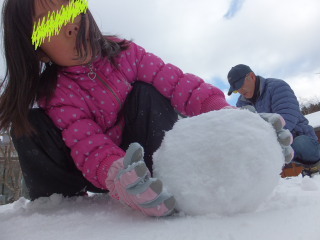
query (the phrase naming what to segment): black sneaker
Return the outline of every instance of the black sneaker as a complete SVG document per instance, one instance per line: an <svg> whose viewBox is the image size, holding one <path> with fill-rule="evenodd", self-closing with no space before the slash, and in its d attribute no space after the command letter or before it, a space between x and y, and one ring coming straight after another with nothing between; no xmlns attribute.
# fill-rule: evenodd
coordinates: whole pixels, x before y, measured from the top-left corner
<svg viewBox="0 0 320 240"><path fill-rule="evenodd" d="M317 162L313 164L300 164L302 165L304 169L302 171L302 173L301 173L303 177L307 176L312 177L315 175L319 175L320 173L319 174L320 168L320 161Z"/></svg>

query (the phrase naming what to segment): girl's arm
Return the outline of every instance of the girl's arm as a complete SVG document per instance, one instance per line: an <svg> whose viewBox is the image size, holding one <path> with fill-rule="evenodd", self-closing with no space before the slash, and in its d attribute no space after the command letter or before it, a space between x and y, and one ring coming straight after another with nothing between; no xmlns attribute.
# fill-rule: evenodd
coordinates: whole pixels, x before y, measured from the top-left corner
<svg viewBox="0 0 320 240"><path fill-rule="evenodd" d="M194 116L206 112L214 110L219 110L230 105L226 101L224 94L221 90L214 86L203 81L204 80L192 74L184 73L177 67L171 64L166 64L158 57L151 53L146 52L143 48L131 42L129 49L122 53L119 59L120 66L122 72L130 82L137 81L143 81L152 84L159 92L170 100L172 105L181 113L188 116Z"/></svg>
<svg viewBox="0 0 320 240"><path fill-rule="evenodd" d="M77 88L76 84L69 83L65 83L72 87L67 90L66 92L64 86L58 86L52 99L49 104L45 104L45 102L40 103L41 107L45 109L47 113L53 121L56 126L62 130L63 139L68 147L71 149L71 155L77 167L83 174L83 176L96 186L102 189L106 189L105 181L107 176L107 172L112 163L125 155L125 152L114 143L108 136L103 133L103 129L96 123L90 110Z"/></svg>

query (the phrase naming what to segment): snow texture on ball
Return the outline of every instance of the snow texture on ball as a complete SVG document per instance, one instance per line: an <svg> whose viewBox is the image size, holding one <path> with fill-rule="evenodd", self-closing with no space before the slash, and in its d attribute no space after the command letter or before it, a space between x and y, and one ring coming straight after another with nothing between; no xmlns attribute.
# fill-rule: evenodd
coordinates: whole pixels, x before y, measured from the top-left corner
<svg viewBox="0 0 320 240"><path fill-rule="evenodd" d="M215 111L189 118L179 120L170 131L166 132L162 145L153 155L154 163L154 175L163 181L165 188L175 196L177 203L177 209L189 215L201 215L213 213L221 215L231 215L253 211L270 195L279 181L281 169L284 163L284 159L281 148L277 141L276 133L270 124L265 121L257 114L244 110L229 109L225 110Z"/></svg>

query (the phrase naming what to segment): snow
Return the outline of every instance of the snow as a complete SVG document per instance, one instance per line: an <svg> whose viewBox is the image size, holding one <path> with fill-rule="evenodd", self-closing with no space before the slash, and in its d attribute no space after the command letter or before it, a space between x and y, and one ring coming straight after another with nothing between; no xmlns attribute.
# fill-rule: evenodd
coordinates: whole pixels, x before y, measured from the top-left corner
<svg viewBox="0 0 320 240"><path fill-rule="evenodd" d="M278 183L284 160L281 148L277 141L277 137L272 126L258 115L247 110L240 110L229 109L218 111L214 111L194 117L182 119L176 123L171 131L167 132L161 146L154 155L154 173L175 197L177 201L177 209L189 215L201 215L211 213L226 215L233 215L240 212L250 212L255 210L263 200L269 196Z"/></svg>
<svg viewBox="0 0 320 240"><path fill-rule="evenodd" d="M281 179L270 198L266 199L256 211L232 216L220 216L213 214L198 216L191 216L180 214L171 217L159 219L146 217L134 211L125 208L119 203L105 195L94 195L89 197L63 198L59 195L53 195L49 198L44 198L31 202L22 198L13 204L0 206L0 240L15 240L19 239L30 240L54 240L58 239L79 240L85 239L96 240L106 239L121 240L133 239L144 240L205 240L209 239L230 240L248 240L252 239L267 240L279 240L283 239L298 240L319 240L320 232L319 224L320 216L320 176L316 176L312 179L299 176L291 179Z"/></svg>
<svg viewBox="0 0 320 240"><path fill-rule="evenodd" d="M234 213L227 215L212 213L205 215L190 215L182 212L170 217L162 218L152 218L144 216L138 212L125 207L105 194L94 194L84 197L64 198L60 195L55 194L48 198L41 198L31 202L22 198L12 204L0 206L0 240L54 240L58 239L77 240L99 240L103 239L122 240L132 239L143 240L205 240L209 239L230 240L271 240L280 240L284 239L297 240L320 240L320 230L320 176L302 178L301 176L284 179L280 179L270 196L264 199L257 208L244 213ZM237 176L233 180L243 182L243 176ZM246 191L239 193L239 198L249 193ZM263 173L263 169L255 172L256 176ZM239 157L241 152L238 147L239 152L234 156ZM205 200L199 204L209 204ZM186 172L184 177L190 177ZM259 195L259 191L254 192Z"/></svg>
<svg viewBox="0 0 320 240"><path fill-rule="evenodd" d="M314 128L320 127L320 111L317 111L319 112L315 112L304 116L308 119L310 125Z"/></svg>

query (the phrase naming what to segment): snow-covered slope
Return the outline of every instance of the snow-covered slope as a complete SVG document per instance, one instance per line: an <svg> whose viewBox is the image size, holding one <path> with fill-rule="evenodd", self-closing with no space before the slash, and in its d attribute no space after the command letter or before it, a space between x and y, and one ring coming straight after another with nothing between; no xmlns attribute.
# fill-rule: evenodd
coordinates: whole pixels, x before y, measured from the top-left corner
<svg viewBox="0 0 320 240"><path fill-rule="evenodd" d="M315 128L320 127L320 111L317 112L315 112L304 116L309 120L309 124L313 127Z"/></svg>
<svg viewBox="0 0 320 240"><path fill-rule="evenodd" d="M80 197L68 199L63 198L59 195L54 195L49 198L40 199L32 202L21 199L13 204L0 206L0 240L54 240L58 239L77 240L101 240L105 239L120 240L159 240L206 240L210 239L225 240L280 240L284 239L297 240L320 240L320 176L310 179L299 176L291 179L282 179L270 199L264 202L257 211L251 213L235 215L231 217L223 217L214 215L198 216L192 216L178 215L162 219L149 218L128 209L104 195L97 195L89 197Z"/></svg>

